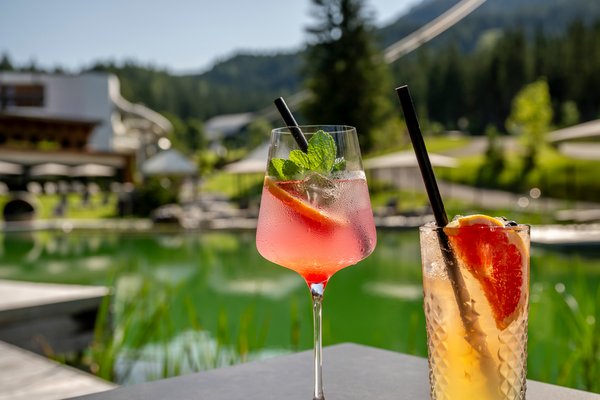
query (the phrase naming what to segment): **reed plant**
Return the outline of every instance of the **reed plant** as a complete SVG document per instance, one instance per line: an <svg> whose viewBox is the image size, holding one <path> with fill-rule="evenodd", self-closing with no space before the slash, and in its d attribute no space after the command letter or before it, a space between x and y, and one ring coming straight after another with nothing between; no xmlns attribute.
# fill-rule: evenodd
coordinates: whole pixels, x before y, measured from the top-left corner
<svg viewBox="0 0 600 400"><path fill-rule="evenodd" d="M208 233L187 240L164 256L153 241L148 241L141 257L137 257L140 250L123 237L113 249L115 262L106 283L115 290L101 305L91 355L93 370L103 378L126 384L217 368L283 353L307 350L311 347L311 309L305 306L306 295L301 278L288 271L268 265L255 252L253 234ZM599 393L600 359L600 286L599 282L600 260L597 251L588 256L582 251L558 251L533 246L531 254L531 300L530 304L528 378ZM327 296L328 311L324 316L324 340L329 345L344 342L353 342L426 357L426 342L420 289L421 273L417 238L414 232L379 232L377 251L358 268L350 268L334 277L337 289ZM177 241L170 235L167 240L172 247ZM184 257L194 260L182 267Z"/></svg>
<svg viewBox="0 0 600 400"><path fill-rule="evenodd" d="M561 262L556 255L545 255L540 259L545 267L532 269L532 273L547 274L544 282L539 282L532 284L529 332L529 378L600 393L600 318L600 287L595 279L590 280L588 275L581 268L568 271L575 276L567 281L558 270L552 267ZM593 261L583 259L579 265L585 265ZM592 267L600 267L597 261Z"/></svg>

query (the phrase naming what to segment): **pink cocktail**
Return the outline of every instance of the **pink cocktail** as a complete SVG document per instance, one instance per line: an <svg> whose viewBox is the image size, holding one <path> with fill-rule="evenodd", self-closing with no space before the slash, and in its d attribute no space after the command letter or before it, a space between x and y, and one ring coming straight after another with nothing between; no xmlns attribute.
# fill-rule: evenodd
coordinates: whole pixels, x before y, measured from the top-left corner
<svg viewBox="0 0 600 400"><path fill-rule="evenodd" d="M376 243L376 234L370 200L355 129L347 126L302 126L289 128L279 128L272 131L269 159L262 194L256 237L257 249L263 257L281 266L294 270L303 277L310 289L313 302L315 353L315 381L313 399L323 400L322 370L321 309L324 290L331 276L341 269L355 264L368 256L374 250ZM309 140L301 147L292 134L294 129Z"/></svg>
<svg viewBox="0 0 600 400"><path fill-rule="evenodd" d="M333 180L337 197L329 203L319 206L308 203L306 192L302 191L303 182L268 182L263 189L259 222L256 240L258 250L263 257L277 264L296 271L305 279L308 285L321 283L325 284L334 273L343 268L355 264L370 254L375 247L376 237L371 206L365 178ZM270 185L274 185L297 200L287 203L273 194ZM316 211L312 217L310 211L306 212L307 206Z"/></svg>

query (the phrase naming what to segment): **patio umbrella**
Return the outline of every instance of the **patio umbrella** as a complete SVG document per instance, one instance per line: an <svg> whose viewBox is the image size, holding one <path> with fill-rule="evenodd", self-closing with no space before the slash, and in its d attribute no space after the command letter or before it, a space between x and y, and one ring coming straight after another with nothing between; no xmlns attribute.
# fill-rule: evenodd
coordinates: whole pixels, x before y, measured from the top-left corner
<svg viewBox="0 0 600 400"><path fill-rule="evenodd" d="M147 176L154 175L168 175L189 176L197 174L197 167L192 161L188 159L175 149L171 149L160 152L143 163L141 169L143 174Z"/></svg>
<svg viewBox="0 0 600 400"><path fill-rule="evenodd" d="M115 174L115 169L116 168L100 164L90 163L79 165L71 168L70 175L73 177L113 177Z"/></svg>
<svg viewBox="0 0 600 400"><path fill-rule="evenodd" d="M32 166L28 174L32 177L45 177L66 176L70 176L70 170L69 166L61 164L55 163L46 163Z"/></svg>
<svg viewBox="0 0 600 400"><path fill-rule="evenodd" d="M228 173L237 174L264 173L266 168L266 160L241 160L241 161L230 164L223 169Z"/></svg>
<svg viewBox="0 0 600 400"><path fill-rule="evenodd" d="M227 165L224 169L227 173L239 174L264 173L266 168L269 149L269 143L267 142L258 147L241 160Z"/></svg>
<svg viewBox="0 0 600 400"><path fill-rule="evenodd" d="M242 195L242 180L246 175L259 173L264 174L267 166L267 162L270 146L269 142L265 142L246 155L244 158L236 162L228 164L224 167L224 171L237 177L237 186L238 194ZM246 196L244 200L248 199Z"/></svg>
<svg viewBox="0 0 600 400"><path fill-rule="evenodd" d="M21 175L23 171L23 167L19 164L1 161L0 162L0 175Z"/></svg>

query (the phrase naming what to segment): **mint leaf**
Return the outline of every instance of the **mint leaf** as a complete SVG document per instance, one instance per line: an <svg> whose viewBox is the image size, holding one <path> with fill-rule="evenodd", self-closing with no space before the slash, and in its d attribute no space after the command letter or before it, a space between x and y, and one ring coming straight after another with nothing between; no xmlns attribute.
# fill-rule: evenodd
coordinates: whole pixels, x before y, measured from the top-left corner
<svg viewBox="0 0 600 400"><path fill-rule="evenodd" d="M332 168L331 171L332 172L336 172L343 171L346 167L346 160L342 157L338 158L336 158Z"/></svg>
<svg viewBox="0 0 600 400"><path fill-rule="evenodd" d="M308 150L306 154L300 150L293 150L290 152L289 159L273 158L270 162L268 168L268 174L280 180L286 180L299 179L308 172L315 172L319 174L327 175L333 172L342 171L345 167L345 160L341 158L336 159L337 148L333 137L329 134L319 129L311 138L308 142Z"/></svg>
<svg viewBox="0 0 600 400"><path fill-rule="evenodd" d="M329 134L319 129L311 138L308 143L308 151L307 155L309 160L309 169L313 171L328 174L331 170L334 164L336 156L336 146L333 137Z"/></svg>
<svg viewBox="0 0 600 400"><path fill-rule="evenodd" d="M306 170L312 170L312 167L311 160L308 154L300 150L292 150L289 156L289 160L293 162L299 167ZM310 148L310 143L309 145L309 150Z"/></svg>
<svg viewBox="0 0 600 400"><path fill-rule="evenodd" d="M269 164L268 171L269 175L281 180L290 180L292 179L301 172L300 167L293 162L294 161L278 158L272 158Z"/></svg>

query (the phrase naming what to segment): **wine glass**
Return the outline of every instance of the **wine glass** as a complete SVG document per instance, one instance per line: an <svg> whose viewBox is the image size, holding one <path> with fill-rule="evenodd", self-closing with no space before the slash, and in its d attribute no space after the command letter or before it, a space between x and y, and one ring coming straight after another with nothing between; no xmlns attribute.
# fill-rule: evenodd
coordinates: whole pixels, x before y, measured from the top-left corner
<svg viewBox="0 0 600 400"><path fill-rule="evenodd" d="M331 276L340 269L353 265L365 258L372 252L376 244L376 233L365 174L362 165L356 129L350 126L336 125L305 126L277 128L272 130L267 168L262 194L256 237L257 249L264 258L281 266L294 270L303 277L309 287L313 303L314 335L314 400L324 400L322 377L322 303L324 290ZM297 140L298 134L305 137L309 142Z"/></svg>

